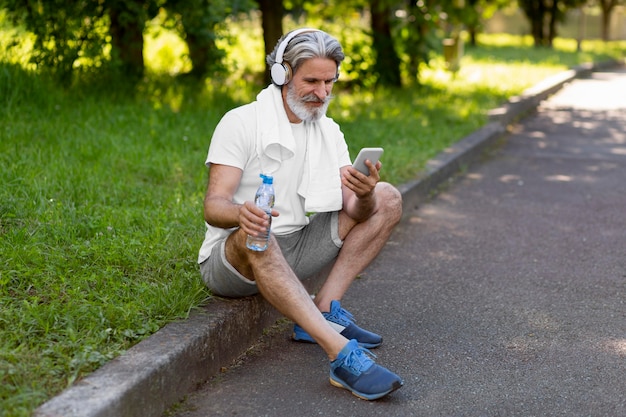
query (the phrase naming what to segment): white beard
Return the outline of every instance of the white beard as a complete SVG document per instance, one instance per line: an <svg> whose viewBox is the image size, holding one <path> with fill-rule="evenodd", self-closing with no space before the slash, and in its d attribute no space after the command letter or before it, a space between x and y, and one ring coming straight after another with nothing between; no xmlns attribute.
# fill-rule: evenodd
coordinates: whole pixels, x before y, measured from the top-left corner
<svg viewBox="0 0 626 417"><path fill-rule="evenodd" d="M303 97L298 97L292 85L288 83L287 88L287 98L286 96L287 103L290 109L297 117L303 121L310 122L318 120L325 115L332 98L331 94L322 100L323 104L322 106L312 108L307 106L307 102L321 102L314 94L310 94Z"/></svg>

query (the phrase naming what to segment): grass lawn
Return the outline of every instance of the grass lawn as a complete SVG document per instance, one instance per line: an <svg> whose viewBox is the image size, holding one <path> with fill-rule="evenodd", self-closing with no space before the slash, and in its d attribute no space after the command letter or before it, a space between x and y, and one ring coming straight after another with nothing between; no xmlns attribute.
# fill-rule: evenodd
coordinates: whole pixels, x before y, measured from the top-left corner
<svg viewBox="0 0 626 417"><path fill-rule="evenodd" d="M203 238L202 201L208 175L203 164L213 128L225 111L254 97L260 87L234 81L229 87L207 83L202 89L155 75L134 94L107 82L64 90L15 63L0 62L0 416L25 416L44 401L173 320L182 318L211 296L200 281L196 263L197 251ZM625 44L588 44L583 53L576 53L574 40L558 40L556 51L533 49L525 38L484 35L478 48L467 48L457 75L445 71L441 62L424 71L423 86L408 89L344 92L340 81L334 92L337 96L328 112L341 124L353 156L363 146L385 147L383 179L399 184L415 177L427 160L485 123L487 111L546 77L579 63L619 56Z"/></svg>

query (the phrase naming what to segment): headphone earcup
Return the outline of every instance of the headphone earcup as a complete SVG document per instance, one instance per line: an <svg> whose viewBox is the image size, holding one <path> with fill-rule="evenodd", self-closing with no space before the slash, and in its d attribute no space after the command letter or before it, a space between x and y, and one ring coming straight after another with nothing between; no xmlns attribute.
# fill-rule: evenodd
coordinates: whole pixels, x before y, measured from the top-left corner
<svg viewBox="0 0 626 417"><path fill-rule="evenodd" d="M280 86L287 84L291 78L292 72L291 68L289 64L285 62L286 63L274 63L271 68L271 77L274 83Z"/></svg>

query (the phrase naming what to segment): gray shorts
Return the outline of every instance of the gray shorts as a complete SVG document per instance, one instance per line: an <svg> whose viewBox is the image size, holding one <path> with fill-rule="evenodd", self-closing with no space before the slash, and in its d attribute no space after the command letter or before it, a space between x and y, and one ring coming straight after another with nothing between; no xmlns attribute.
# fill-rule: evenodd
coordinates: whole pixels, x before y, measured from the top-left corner
<svg viewBox="0 0 626 417"><path fill-rule="evenodd" d="M331 261L336 258L343 243L339 238L338 229L338 212L317 213L311 217L309 224L302 229L287 235L275 236L285 258L296 275L301 279L311 276L318 272ZM214 295L229 297L244 297L258 293L257 284L242 275L226 260L224 247L226 238L213 247L210 257L199 265L203 280Z"/></svg>

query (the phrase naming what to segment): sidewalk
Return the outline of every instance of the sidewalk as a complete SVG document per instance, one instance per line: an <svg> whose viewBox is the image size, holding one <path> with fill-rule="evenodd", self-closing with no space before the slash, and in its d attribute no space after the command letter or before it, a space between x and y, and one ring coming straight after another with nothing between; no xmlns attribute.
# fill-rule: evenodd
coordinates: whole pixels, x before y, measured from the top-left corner
<svg viewBox="0 0 626 417"><path fill-rule="evenodd" d="M625 104L620 111L559 110L559 105L589 104L591 90L610 87L600 104L626 97L624 70L614 77L598 73L588 80L573 83L546 104L539 115L526 120L495 159L470 171L453 188L427 204L428 197L461 169L472 165L505 134L506 125L532 110L544 99L575 78L589 74L590 68L578 68L550 80L493 112L493 123L464 139L430 163L423 179L400 187L404 197L405 220L383 252L350 291L344 305L362 319L359 324L385 334L385 344L378 351L380 363L404 376L406 384L400 391L373 406L329 385L327 379L328 366L321 349L288 341L281 327L269 341L273 347L250 356L254 365L223 373L220 382L202 390L185 404L179 416L206 415L232 415L291 415L295 409L302 415L465 415L558 414L557 405L566 414L613 415L625 413L626 314L624 305L626 266L624 262L626 189ZM39 408L35 416L157 416L242 355L280 316L258 296L242 300L214 300L185 321L172 323ZM554 407L543 413L542 403Z"/></svg>

